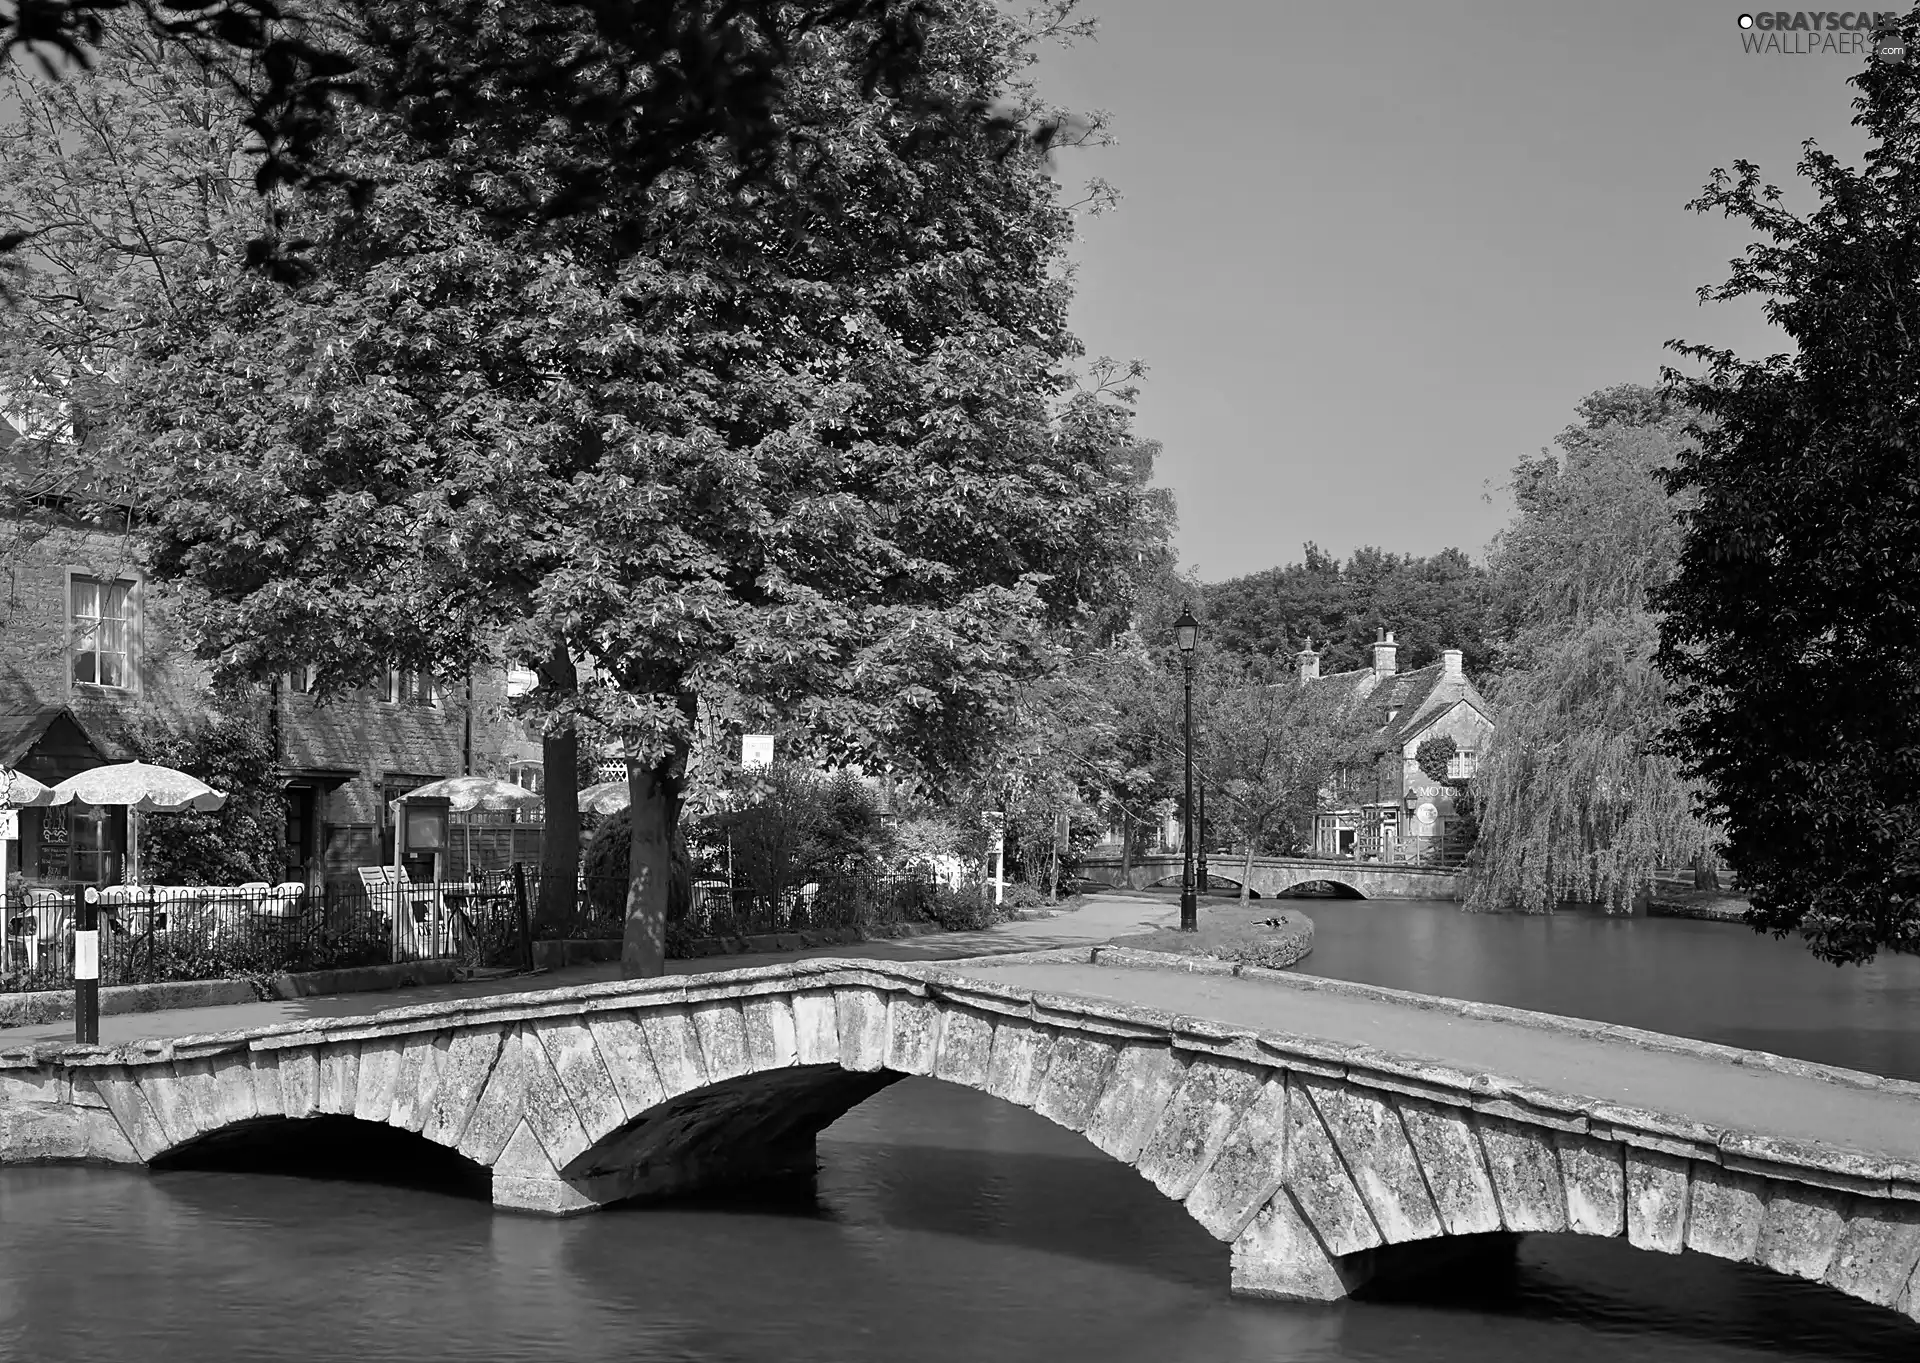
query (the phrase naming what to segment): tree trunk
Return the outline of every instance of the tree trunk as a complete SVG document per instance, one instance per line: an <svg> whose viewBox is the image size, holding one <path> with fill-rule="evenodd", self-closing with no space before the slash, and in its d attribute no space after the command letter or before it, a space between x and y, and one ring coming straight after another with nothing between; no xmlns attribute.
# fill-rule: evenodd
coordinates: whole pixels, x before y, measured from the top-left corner
<svg viewBox="0 0 1920 1363"><path fill-rule="evenodd" d="M1133 837L1132 817L1128 815L1123 815L1121 825L1122 833L1120 883L1118 888L1131 889L1131 880Z"/></svg>
<svg viewBox="0 0 1920 1363"><path fill-rule="evenodd" d="M655 977L665 974L665 937L673 891L675 850L682 791L684 747L654 762L643 763L629 739L626 756L632 838L621 963L623 979Z"/></svg>
<svg viewBox="0 0 1920 1363"><path fill-rule="evenodd" d="M574 916L580 856L578 732L570 720L563 728L542 731L544 814L538 902L535 915L536 937L558 930ZM556 647L540 669L540 684L553 703L570 705L578 691L578 675L573 659L564 647Z"/></svg>
<svg viewBox="0 0 1920 1363"><path fill-rule="evenodd" d="M1718 891L1721 887L1717 870L1713 867L1709 854L1704 851L1696 854L1693 862L1694 888L1700 891Z"/></svg>
<svg viewBox="0 0 1920 1363"><path fill-rule="evenodd" d="M1255 854L1253 841L1249 840L1243 863L1242 870L1240 900L1242 907L1246 907L1250 904L1251 892L1250 882L1252 862Z"/></svg>

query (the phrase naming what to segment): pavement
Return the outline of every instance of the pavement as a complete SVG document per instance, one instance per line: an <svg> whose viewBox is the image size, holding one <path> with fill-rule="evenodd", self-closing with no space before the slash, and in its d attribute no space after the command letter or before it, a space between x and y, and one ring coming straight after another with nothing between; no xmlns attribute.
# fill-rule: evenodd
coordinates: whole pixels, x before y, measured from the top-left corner
<svg viewBox="0 0 1920 1363"><path fill-rule="evenodd" d="M1292 987L1281 981L1092 965L972 960L953 967L968 976L1048 992L1104 998L1209 1020L1327 1041L1371 1046L1385 1052L1499 1076L1576 1096L1606 1100L1672 1114L1711 1126L1920 1160L1920 1102L1899 1093L1852 1087L1697 1055L1644 1049L1623 1042L1488 1018L1462 1017L1381 996Z"/></svg>
<svg viewBox="0 0 1920 1363"><path fill-rule="evenodd" d="M864 942L787 952L731 955L668 962L669 974L696 974L823 957L904 961L943 961L1088 944L1144 932L1177 921L1178 907L1173 899L1095 895L1079 906L1050 919L1008 923L983 930ZM109 1015L100 1019L100 1041L105 1044L243 1030L312 1019L366 1016L386 1010L454 999L499 996L619 980L619 965L611 961L467 982L338 995ZM74 1023L70 1019L0 1028L0 1049L73 1039Z"/></svg>

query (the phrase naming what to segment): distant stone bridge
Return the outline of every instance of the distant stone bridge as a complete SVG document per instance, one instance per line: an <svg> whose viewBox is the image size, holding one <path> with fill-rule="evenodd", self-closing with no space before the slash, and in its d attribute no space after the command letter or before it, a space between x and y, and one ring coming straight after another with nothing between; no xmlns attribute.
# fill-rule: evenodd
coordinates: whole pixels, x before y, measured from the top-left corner
<svg viewBox="0 0 1920 1363"><path fill-rule="evenodd" d="M1464 897L1464 871L1435 867L1328 859L1255 857L1249 879L1253 889L1265 896L1273 896L1314 882L1344 888L1354 897L1373 899L1453 900ZM1126 887L1140 889L1183 873L1181 858L1158 856L1136 859L1125 879ZM1085 861L1084 872L1090 878L1120 887L1122 882L1118 858ZM1208 878L1223 877L1239 882L1245 865L1243 857L1210 857Z"/></svg>
<svg viewBox="0 0 1920 1363"><path fill-rule="evenodd" d="M849 1109L903 1075L933 1076L1031 1109L1131 1167L1231 1249L1231 1289L1260 1298L1326 1300L1460 1243L1541 1231L1619 1237L1650 1252L1697 1251L1827 1283L1853 1296L1920 1316L1913 1280L1920 1255L1920 1164L1795 1144L1339 1043L1228 1025L1081 993L1048 992L995 980L985 961L957 966L811 961L758 969L447 1002L248 1032L109 1048L51 1046L0 1053L0 1160L152 1163L216 1134L330 1114L412 1131L488 1170L496 1206L564 1216L627 1198L685 1193L813 1169L815 1135ZM1093 960L1162 968L1093 971L1085 948L1013 959L1080 963L1029 972L1071 980L1111 976L1116 994L1166 987L1170 958L1096 948ZM1263 997L1365 987L1285 980L1250 968L1222 984Z"/></svg>

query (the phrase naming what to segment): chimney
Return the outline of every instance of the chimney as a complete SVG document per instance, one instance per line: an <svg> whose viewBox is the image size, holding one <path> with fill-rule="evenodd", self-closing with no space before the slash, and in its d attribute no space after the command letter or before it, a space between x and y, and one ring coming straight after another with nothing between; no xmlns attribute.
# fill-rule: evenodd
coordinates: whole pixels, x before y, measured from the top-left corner
<svg viewBox="0 0 1920 1363"><path fill-rule="evenodd" d="M1441 652L1444 675L1449 678L1458 678L1463 676L1462 651L1458 649L1446 649Z"/></svg>
<svg viewBox="0 0 1920 1363"><path fill-rule="evenodd" d="M1295 655L1299 680L1302 685L1319 677L1319 653L1314 650L1310 636L1303 650Z"/></svg>
<svg viewBox="0 0 1920 1363"><path fill-rule="evenodd" d="M1384 630L1373 647L1373 669L1377 676L1384 677L1394 675L1396 671L1395 657L1397 649L1392 631Z"/></svg>

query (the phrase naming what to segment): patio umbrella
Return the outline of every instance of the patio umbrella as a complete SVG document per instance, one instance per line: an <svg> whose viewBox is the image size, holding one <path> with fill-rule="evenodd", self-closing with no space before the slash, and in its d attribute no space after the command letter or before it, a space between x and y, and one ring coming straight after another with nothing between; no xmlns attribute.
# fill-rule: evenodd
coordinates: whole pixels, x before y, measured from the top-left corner
<svg viewBox="0 0 1920 1363"><path fill-rule="evenodd" d="M84 771L52 787L54 805L70 801L95 807L122 806L129 810L128 883L135 883L138 867L138 815L142 813L195 811L209 813L222 809L228 797L191 775L171 768L136 761L101 766Z"/></svg>
<svg viewBox="0 0 1920 1363"><path fill-rule="evenodd" d="M450 810L465 814L477 809L492 812L513 810L542 805L543 797L538 793L516 784L493 777L463 775L440 779L415 789L389 804L397 819L399 807L403 800L415 797L448 799ZM472 867L470 819L464 821L468 869ZM513 834L509 831L510 857L514 849L511 845Z"/></svg>
<svg viewBox="0 0 1920 1363"><path fill-rule="evenodd" d="M0 808L46 807L66 803L67 800L56 796L53 789L22 772L0 766Z"/></svg>
<svg viewBox="0 0 1920 1363"><path fill-rule="evenodd" d="M0 765L0 810L15 809L23 807L44 807L65 802L56 797L52 789L24 773ZM8 874L9 839L0 839L0 903L4 903Z"/></svg>
<svg viewBox="0 0 1920 1363"><path fill-rule="evenodd" d="M583 812L599 815L608 815L630 807L630 787L626 779L593 784L578 791L578 808Z"/></svg>

